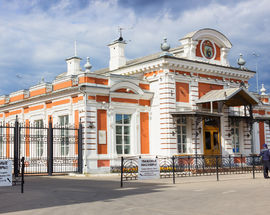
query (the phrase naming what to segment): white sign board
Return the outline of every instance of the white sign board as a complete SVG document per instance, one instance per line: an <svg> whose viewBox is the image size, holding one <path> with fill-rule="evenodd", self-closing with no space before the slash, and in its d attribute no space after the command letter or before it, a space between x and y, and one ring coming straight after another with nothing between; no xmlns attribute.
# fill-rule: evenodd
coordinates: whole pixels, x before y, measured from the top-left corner
<svg viewBox="0 0 270 215"><path fill-rule="evenodd" d="M12 186L12 161L10 160L0 160L0 186Z"/></svg>
<svg viewBox="0 0 270 215"><path fill-rule="evenodd" d="M150 179L156 179L160 178L160 171L159 162L157 158L139 158L138 163L138 178L139 180Z"/></svg>
<svg viewBox="0 0 270 215"><path fill-rule="evenodd" d="M106 144L106 131L102 130L99 130L99 144Z"/></svg>

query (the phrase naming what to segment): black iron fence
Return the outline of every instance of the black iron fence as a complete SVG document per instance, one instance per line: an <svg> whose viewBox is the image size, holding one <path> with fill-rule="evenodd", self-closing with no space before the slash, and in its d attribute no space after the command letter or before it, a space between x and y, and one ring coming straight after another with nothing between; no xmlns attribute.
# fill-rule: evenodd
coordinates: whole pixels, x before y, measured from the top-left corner
<svg viewBox="0 0 270 215"><path fill-rule="evenodd" d="M180 177L195 176L216 175L218 181L220 175L235 174L252 173L254 179L256 172L262 172L262 165L260 157L256 155L246 156L241 155L237 156L209 156L199 155L197 156L174 156L170 157L160 156L155 157L159 160L160 174L160 178L172 178L175 184L175 178ZM139 156L135 156L131 157L121 157L121 167L112 167L110 172L121 172L121 186L123 186L123 181L132 180L138 179L138 164Z"/></svg>
<svg viewBox="0 0 270 215"><path fill-rule="evenodd" d="M82 125L80 123L78 128L71 126L63 126L57 125L53 126L51 120L47 127L40 123L28 124L30 123L21 124L16 120L14 124L4 123L0 124L0 159L13 159L13 167L14 175L18 177L20 166L20 159L24 156L25 174L46 174L51 175L54 173L66 173L73 172L82 173Z"/></svg>

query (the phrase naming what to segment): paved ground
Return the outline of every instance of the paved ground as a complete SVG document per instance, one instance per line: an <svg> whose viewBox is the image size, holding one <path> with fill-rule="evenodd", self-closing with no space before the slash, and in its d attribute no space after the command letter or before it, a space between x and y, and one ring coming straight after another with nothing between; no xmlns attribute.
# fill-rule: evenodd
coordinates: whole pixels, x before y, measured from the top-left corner
<svg viewBox="0 0 270 215"><path fill-rule="evenodd" d="M0 187L0 213L7 214L36 215L45 214L54 215L52 214L97 215L124 215L128 214L167 215L175 214L188 215L229 215L252 214L250 215L268 214L270 210L270 180L263 179L261 174L256 176L256 179L252 179L252 174L240 175L220 176L220 181L217 182L215 176L207 176L184 178L176 178L176 184L172 185L172 179L161 179L153 181L134 181L124 183L124 188L120 189L119 176L87 177L55 176L51 177L26 177L25 191L24 195L20 193L20 187Z"/></svg>

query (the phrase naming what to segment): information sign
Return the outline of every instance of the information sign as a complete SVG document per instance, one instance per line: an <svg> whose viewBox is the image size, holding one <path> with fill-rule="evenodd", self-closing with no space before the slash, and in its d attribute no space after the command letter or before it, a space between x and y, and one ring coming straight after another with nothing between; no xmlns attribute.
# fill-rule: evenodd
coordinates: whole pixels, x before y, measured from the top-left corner
<svg viewBox="0 0 270 215"><path fill-rule="evenodd" d="M138 163L138 178L139 180L150 179L156 179L160 178L160 171L159 162L157 158L139 158Z"/></svg>
<svg viewBox="0 0 270 215"><path fill-rule="evenodd" d="M10 160L0 160L0 186L12 186L12 161Z"/></svg>

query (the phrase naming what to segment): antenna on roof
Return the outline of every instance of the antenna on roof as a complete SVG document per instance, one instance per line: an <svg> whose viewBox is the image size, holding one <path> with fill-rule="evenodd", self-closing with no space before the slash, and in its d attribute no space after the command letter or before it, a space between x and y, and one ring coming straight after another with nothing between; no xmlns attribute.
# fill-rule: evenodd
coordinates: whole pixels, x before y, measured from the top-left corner
<svg viewBox="0 0 270 215"><path fill-rule="evenodd" d="M122 32L122 31L125 29L119 26L118 27L119 35L120 35L118 40L121 41L123 41Z"/></svg>
<svg viewBox="0 0 270 215"><path fill-rule="evenodd" d="M74 55L76 58L77 54L77 41L75 39L74 44Z"/></svg>

